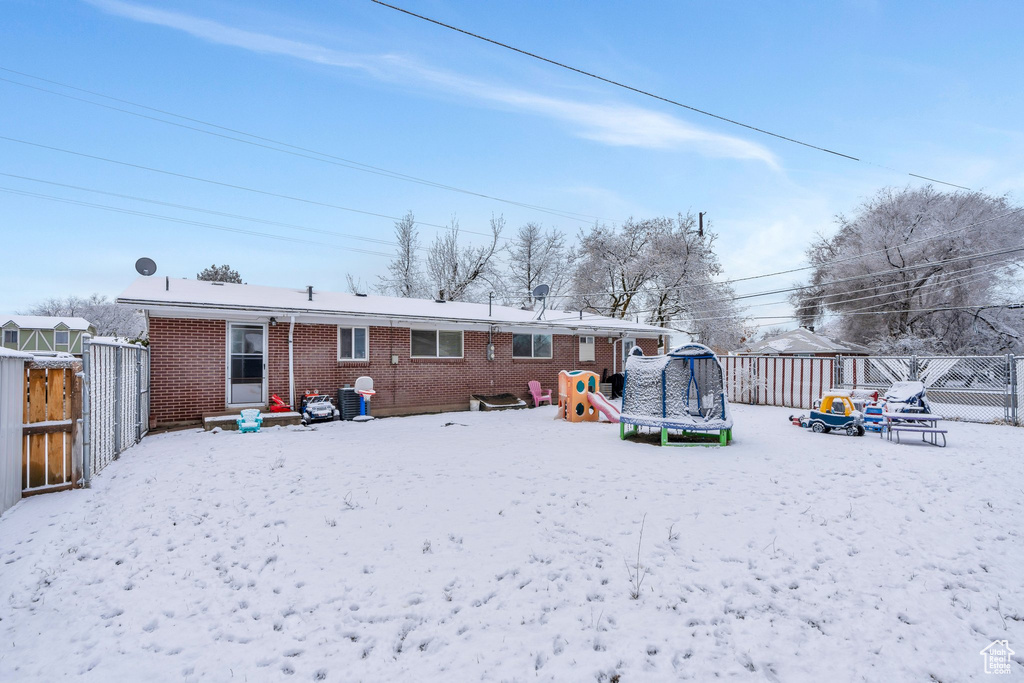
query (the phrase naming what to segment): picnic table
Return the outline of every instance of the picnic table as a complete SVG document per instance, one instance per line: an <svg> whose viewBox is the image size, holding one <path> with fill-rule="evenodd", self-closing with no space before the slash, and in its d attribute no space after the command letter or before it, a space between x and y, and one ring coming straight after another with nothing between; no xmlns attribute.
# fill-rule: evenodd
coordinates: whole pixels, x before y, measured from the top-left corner
<svg viewBox="0 0 1024 683"><path fill-rule="evenodd" d="M882 412L884 424L880 435L886 435L891 442L894 432L898 443L900 443L900 434L905 432L921 434L922 441L929 444L939 446L938 440L940 436L942 441L941 446L945 448L947 430L940 428L937 423L942 420L942 416L923 412Z"/></svg>

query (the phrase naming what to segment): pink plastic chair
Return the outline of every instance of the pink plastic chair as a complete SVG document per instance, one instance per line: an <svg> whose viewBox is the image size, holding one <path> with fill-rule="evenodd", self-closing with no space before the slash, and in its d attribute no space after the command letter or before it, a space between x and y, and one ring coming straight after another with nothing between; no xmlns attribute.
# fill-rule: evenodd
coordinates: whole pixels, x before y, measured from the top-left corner
<svg viewBox="0 0 1024 683"><path fill-rule="evenodd" d="M546 402L551 406L552 398L552 390L543 393L540 382L533 380L528 382L529 390L534 400L535 407L539 407L539 405Z"/></svg>

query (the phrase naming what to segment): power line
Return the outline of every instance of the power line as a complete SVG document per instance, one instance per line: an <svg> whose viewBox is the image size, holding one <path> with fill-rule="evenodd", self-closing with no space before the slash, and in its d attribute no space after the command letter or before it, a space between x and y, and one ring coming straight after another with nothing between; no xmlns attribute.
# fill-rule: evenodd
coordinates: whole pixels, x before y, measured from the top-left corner
<svg viewBox="0 0 1024 683"><path fill-rule="evenodd" d="M349 247L288 236L264 233L245 229L167 216L107 205L99 204L39 193L0 186L0 192L17 195L45 199L51 201L92 208L180 224L194 226L228 232L250 235L287 242L327 247L344 251L391 258L393 254Z"/></svg>
<svg viewBox="0 0 1024 683"><path fill-rule="evenodd" d="M897 272L908 272L941 265L946 265L976 258L985 258L1024 251L1024 246L1018 246L991 251L968 254L932 262L928 262L903 268L898 271L888 270L871 272L810 285L802 285L786 288L741 295L736 295L714 299L708 299L703 303L709 303L717 301L726 302L732 302L776 294L782 294L830 285L852 282L877 275L885 275ZM629 313L632 315L647 312L652 312L654 309L646 311L635 311ZM570 316L563 320L570 320L574 318ZM556 321L562 319L550 319Z"/></svg>
<svg viewBox="0 0 1024 683"><path fill-rule="evenodd" d="M727 123L798 145L857 162L871 163L857 157L754 126L647 91L540 55L428 17L379 0L372 0L374 3L439 26L561 68L641 95ZM909 173L907 174L941 184L966 190L972 189L964 186L936 179Z"/></svg>
<svg viewBox="0 0 1024 683"><path fill-rule="evenodd" d="M394 242L381 239L308 227L301 225L265 219L170 202L132 195L106 191L97 189L15 174L0 172L0 176L12 178L113 197L202 213L274 226L368 242L388 246L399 246Z"/></svg>
<svg viewBox="0 0 1024 683"><path fill-rule="evenodd" d="M972 282L982 279L991 275L990 270L994 268L1003 268L1014 265L1020 265L1020 261L1013 259L1004 259L1001 266L993 263L985 263L944 274L954 277L927 283L918 288L918 292L929 292L937 288L946 287L957 283ZM874 285L845 291L843 296L868 291L875 291L876 293L865 296L850 298L843 298L844 303L889 296L894 296L911 291L915 287L902 282L893 282ZM789 304L789 301L774 301L747 305L744 310L759 307ZM822 294L808 298L815 300L830 298L839 298L834 294ZM692 309L687 312L699 313L714 310L709 308L702 309ZM897 288L890 291L876 292L878 289ZM984 269L981 273L975 272ZM639 312L652 312L648 310Z"/></svg>
<svg viewBox="0 0 1024 683"><path fill-rule="evenodd" d="M896 249L944 237L997 220L1024 212L1024 206L998 215L987 218L944 232L914 240L907 241L900 245L882 248L830 261L826 265L832 266L864 258ZM820 265L810 265L790 269L714 282L717 285L730 285L735 283L780 276L815 269ZM666 291L680 291L707 286L708 283L701 283L662 288ZM576 296L602 296L608 292L592 292L583 294L552 295L548 298L572 298ZM641 290L623 293L636 294Z"/></svg>
<svg viewBox="0 0 1024 683"><path fill-rule="evenodd" d="M469 190L372 165L225 126L82 88L0 66L0 70L124 104L217 129L234 135L227 135L113 106L1 77L0 81L137 117L225 139L311 160L343 167L358 171L464 194L533 210L571 220L583 222L599 220L615 223L620 222L596 216L546 207ZM251 139L240 138L235 135L241 135Z"/></svg>
<svg viewBox="0 0 1024 683"><path fill-rule="evenodd" d="M5 136L0 136L2 140L85 158L180 178L277 198L375 217L398 221L402 218L304 198L249 187L190 175L104 157ZM448 229L448 226L440 225L417 220L416 224L441 229ZM491 237L491 234L467 230L460 228L460 232Z"/></svg>

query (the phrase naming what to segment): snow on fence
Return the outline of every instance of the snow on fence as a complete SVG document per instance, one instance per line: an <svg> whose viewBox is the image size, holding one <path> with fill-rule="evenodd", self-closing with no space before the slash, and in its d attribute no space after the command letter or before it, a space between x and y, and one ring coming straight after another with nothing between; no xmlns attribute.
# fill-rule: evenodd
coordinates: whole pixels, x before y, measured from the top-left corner
<svg viewBox="0 0 1024 683"><path fill-rule="evenodd" d="M0 348L0 514L20 500L22 489L22 428L24 397L25 364L32 359L30 355Z"/></svg>
<svg viewBox="0 0 1024 683"><path fill-rule="evenodd" d="M814 401L832 388L877 390L883 392L896 382L914 380L925 384L933 411L946 418L977 422L1002 422L1024 426L1024 360L1009 356L884 356L817 358L777 356L722 356L729 400L733 402L809 409Z"/></svg>
<svg viewBox="0 0 1024 683"><path fill-rule="evenodd" d="M127 449L139 442L148 431L149 399L149 349L141 345L91 341L87 337L83 347L88 400L84 408L86 452L86 482Z"/></svg>
<svg viewBox="0 0 1024 683"><path fill-rule="evenodd" d="M724 368L727 394L730 402L791 407L810 410L813 402L834 386L835 362L834 358L820 358L769 356L720 356Z"/></svg>

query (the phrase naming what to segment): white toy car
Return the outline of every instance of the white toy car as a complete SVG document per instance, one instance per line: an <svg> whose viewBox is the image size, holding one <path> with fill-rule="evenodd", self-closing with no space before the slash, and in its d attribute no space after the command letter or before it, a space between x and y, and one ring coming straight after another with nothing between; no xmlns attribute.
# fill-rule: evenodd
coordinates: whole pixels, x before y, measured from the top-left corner
<svg viewBox="0 0 1024 683"><path fill-rule="evenodd" d="M334 405L329 396L316 394L317 395L308 395L304 400L302 411L302 424L307 425L314 422L331 421L340 418L340 412Z"/></svg>

